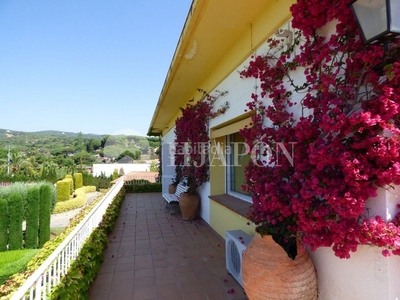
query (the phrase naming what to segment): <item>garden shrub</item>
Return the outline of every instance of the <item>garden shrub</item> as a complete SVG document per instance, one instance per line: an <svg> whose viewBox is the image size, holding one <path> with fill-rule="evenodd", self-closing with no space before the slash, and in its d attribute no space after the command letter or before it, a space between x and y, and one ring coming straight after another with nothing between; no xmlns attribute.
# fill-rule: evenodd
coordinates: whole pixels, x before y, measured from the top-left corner
<svg viewBox="0 0 400 300"><path fill-rule="evenodd" d="M40 198L40 194L39 187L35 186L28 190L27 198L26 219L25 245L24 248L28 248L33 249L37 248L38 244L39 220Z"/></svg>
<svg viewBox="0 0 400 300"><path fill-rule="evenodd" d="M0 252L5 251L7 251L8 237L8 221L9 223L8 213L7 200L3 198L0 198Z"/></svg>
<svg viewBox="0 0 400 300"><path fill-rule="evenodd" d="M86 193L93 192L97 191L95 186L85 186L75 190L75 198L72 199L67 201L57 203L53 211L53 213L58 214L56 213L61 213L75 209L79 208L83 206L87 203L87 200Z"/></svg>
<svg viewBox="0 0 400 300"><path fill-rule="evenodd" d="M83 177L82 173L74 173L75 183L75 190L81 188L83 185Z"/></svg>
<svg viewBox="0 0 400 300"><path fill-rule="evenodd" d="M51 208L52 190L49 185L41 185L40 188L40 201L39 224L39 247L42 247L50 238L50 234L51 234L50 230Z"/></svg>
<svg viewBox="0 0 400 300"><path fill-rule="evenodd" d="M145 193L158 192L162 192L162 184L160 183L137 184L135 184L135 181L130 181L125 184L125 188L127 193Z"/></svg>
<svg viewBox="0 0 400 300"><path fill-rule="evenodd" d="M60 202L65 201L70 199L70 181L62 180L61 181L57 181L56 185L57 187L57 202Z"/></svg>
<svg viewBox="0 0 400 300"><path fill-rule="evenodd" d="M95 192L96 190L96 186L84 186L80 188L75 190L75 193L76 195L82 193L86 194L88 193Z"/></svg>
<svg viewBox="0 0 400 300"><path fill-rule="evenodd" d="M24 210L25 214L24 219L26 216L27 208L27 197L28 189L34 186L36 186L40 188L40 186L45 185L49 185L51 188L52 192L52 196L51 207L53 208L57 200L56 190L54 187L54 185L47 181L40 181L38 182L15 182L9 185L4 187L0 187L0 198L8 199L10 194L14 192L21 194L23 200L24 206Z"/></svg>
<svg viewBox="0 0 400 300"><path fill-rule="evenodd" d="M43 181L39 183L38 184L39 189L40 189L42 185L48 185L51 191L51 211L53 210L57 201L57 193L56 189L54 185L47 181Z"/></svg>
<svg viewBox="0 0 400 300"><path fill-rule="evenodd" d="M8 199L9 224L9 246L8 250L17 250L22 249L23 243L23 237L22 226L24 211L23 206L23 202L21 194L16 192L12 192Z"/></svg>
<svg viewBox="0 0 400 300"><path fill-rule="evenodd" d="M117 169L114 169L112 176L113 181L114 180L118 178L119 177L119 173Z"/></svg>
<svg viewBox="0 0 400 300"><path fill-rule="evenodd" d="M70 200L62 202L58 202L55 207L53 211L54 215L55 214L66 212L75 209L79 208L85 205L87 201L86 200L86 195L83 193L79 193L76 197Z"/></svg>
<svg viewBox="0 0 400 300"><path fill-rule="evenodd" d="M7 186L3 187L0 188L0 198L8 199L11 194L13 193L17 193L21 195L23 203L24 209L25 212L27 197L27 191L29 187L30 184L25 182L15 182Z"/></svg>
<svg viewBox="0 0 400 300"><path fill-rule="evenodd" d="M60 235L49 241L40 249L39 253L32 258L28 263L26 272L21 272L13 275L4 285L0 285L0 299L9 299L9 295L15 292L28 277L32 273L43 263L64 240L75 228L83 219L98 203L102 199L99 195L94 201L84 208L74 217L70 221L68 225L65 229ZM123 190L119 193L122 195ZM109 191L108 190L104 192L104 194Z"/></svg>
<svg viewBox="0 0 400 300"><path fill-rule="evenodd" d="M66 175L64 179L63 180L63 181L67 181L70 182L70 193L71 195L74 191L74 181L72 175Z"/></svg>

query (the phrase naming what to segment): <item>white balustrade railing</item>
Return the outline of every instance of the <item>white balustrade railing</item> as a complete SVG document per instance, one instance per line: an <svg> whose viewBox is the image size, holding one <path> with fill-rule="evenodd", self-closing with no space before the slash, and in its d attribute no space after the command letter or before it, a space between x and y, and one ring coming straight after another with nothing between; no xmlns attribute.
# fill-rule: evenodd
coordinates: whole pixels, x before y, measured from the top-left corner
<svg viewBox="0 0 400 300"><path fill-rule="evenodd" d="M24 283L12 296L10 300L29 299L48 299L47 295L51 292L52 288L56 286L64 275L67 274L69 268L73 261L78 255L81 248L94 229L97 228L102 219L105 212L108 207L124 185L122 177L106 194L103 198L85 217L66 238L43 263Z"/></svg>

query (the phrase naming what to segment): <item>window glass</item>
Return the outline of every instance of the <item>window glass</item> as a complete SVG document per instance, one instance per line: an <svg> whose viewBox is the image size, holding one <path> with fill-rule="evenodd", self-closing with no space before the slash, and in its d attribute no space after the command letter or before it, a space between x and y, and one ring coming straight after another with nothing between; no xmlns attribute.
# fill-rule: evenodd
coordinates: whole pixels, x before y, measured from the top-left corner
<svg viewBox="0 0 400 300"><path fill-rule="evenodd" d="M239 194L249 195L243 191L242 186L245 182L245 176L244 171L246 167L250 160L250 150L245 141L243 137L239 133L235 133L229 136L230 151L228 154L228 158L227 160L229 163L227 167L228 179L228 192L241 193Z"/></svg>

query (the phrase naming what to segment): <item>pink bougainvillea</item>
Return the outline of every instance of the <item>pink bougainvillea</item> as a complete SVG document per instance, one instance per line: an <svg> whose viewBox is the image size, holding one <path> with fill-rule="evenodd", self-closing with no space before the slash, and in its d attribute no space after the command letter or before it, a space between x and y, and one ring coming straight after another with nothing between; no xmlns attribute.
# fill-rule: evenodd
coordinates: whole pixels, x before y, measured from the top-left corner
<svg viewBox="0 0 400 300"><path fill-rule="evenodd" d="M217 99L228 92L222 92L216 91L216 95L208 95L204 90L199 89L204 98L200 101L194 104L188 104L185 108L181 108L182 116L176 119L175 124L175 161L176 181L179 181L185 177L190 192L195 192L197 188L203 183L209 180L209 162L208 158L209 152L209 120L225 112L228 105L224 105L215 111L213 106Z"/></svg>
<svg viewBox="0 0 400 300"><path fill-rule="evenodd" d="M268 165L252 160L246 169L246 190L251 193L253 200L250 218L269 232L282 237L281 244L297 234L313 250L319 247L332 247L338 257L349 258L361 243L382 247L385 257L391 253L400 255L400 242L399 213L393 220L385 221L381 216L368 216L365 205L366 200L376 195L377 187L389 188L392 184L400 184L400 67L399 44L393 43L387 54L380 45L364 45L349 5L350 0L298 0L291 8L293 18L292 25L298 31L295 45L286 51L279 50L280 42L269 40L269 52L265 55L254 57L247 68L240 73L243 78L257 78L261 92L253 95L251 101L247 104L248 110L254 111L252 125L243 129L241 133L252 147L267 143L273 151ZM290 149L294 144L293 163L289 162L277 143ZM291 78L292 72L304 71L304 81L300 84ZM327 37L319 33L329 23L335 25L333 33ZM293 95L301 91L304 96L299 104L294 102ZM293 116L293 106L309 113ZM261 157L264 151L261 146L257 152ZM300 49L296 55L293 51L294 46Z"/></svg>

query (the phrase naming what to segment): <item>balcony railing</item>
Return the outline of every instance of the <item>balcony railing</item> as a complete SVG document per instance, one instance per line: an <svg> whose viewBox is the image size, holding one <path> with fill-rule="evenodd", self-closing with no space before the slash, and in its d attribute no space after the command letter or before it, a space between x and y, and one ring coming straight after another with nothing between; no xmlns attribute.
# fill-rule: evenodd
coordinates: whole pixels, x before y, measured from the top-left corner
<svg viewBox="0 0 400 300"><path fill-rule="evenodd" d="M78 256L79 252L86 240L91 234L94 229L97 228L102 219L105 212L108 207L124 185L124 181L121 177L107 193L103 198L86 216L79 224L43 263L24 283L14 294L10 300L27 299L47 299L47 296L60 281L63 276L67 274L69 268L74 259Z"/></svg>

